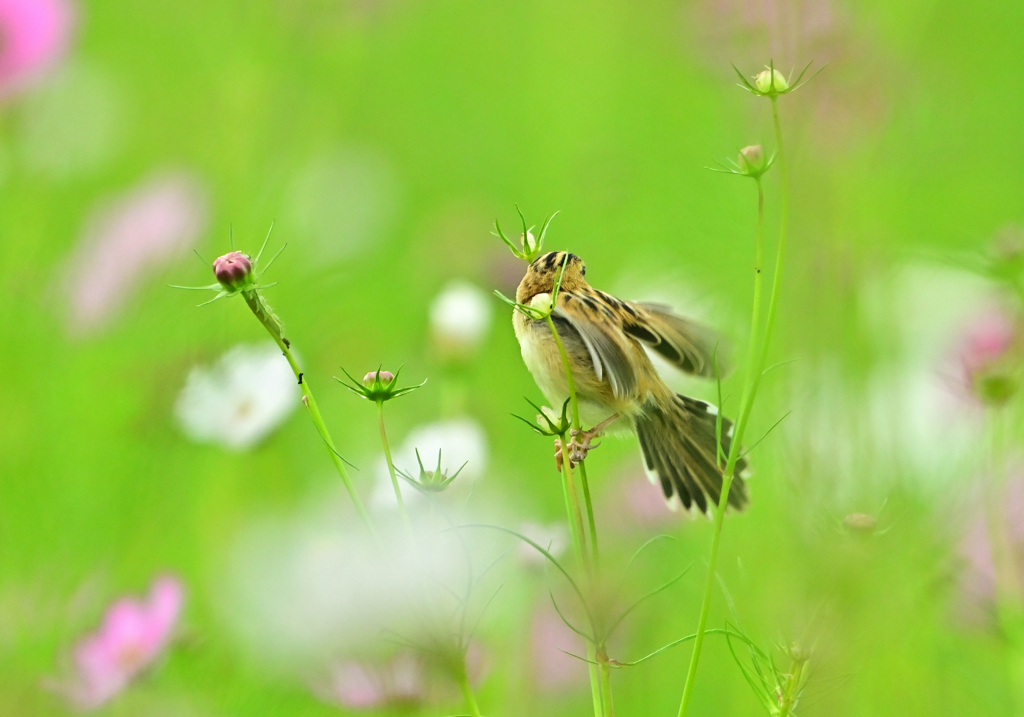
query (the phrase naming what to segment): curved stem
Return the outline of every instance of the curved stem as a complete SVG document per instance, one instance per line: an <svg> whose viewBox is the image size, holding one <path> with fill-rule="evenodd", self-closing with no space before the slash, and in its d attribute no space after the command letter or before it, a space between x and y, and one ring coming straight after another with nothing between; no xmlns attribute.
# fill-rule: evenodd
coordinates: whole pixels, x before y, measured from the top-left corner
<svg viewBox="0 0 1024 717"><path fill-rule="evenodd" d="M278 345L289 364L303 392L303 402L313 422L326 446L337 471L360 517L375 540L379 543L379 536L371 519L356 491L346 468L323 420L308 382L290 349L290 343L282 334L279 321L261 295L254 289L244 293L243 297L256 317L264 326Z"/></svg>
<svg viewBox="0 0 1024 717"><path fill-rule="evenodd" d="M401 492L396 470L394 465L385 427L383 408L383 401L377 401L380 435L385 457L397 502L407 528L411 531L411 522Z"/></svg>
<svg viewBox="0 0 1024 717"><path fill-rule="evenodd" d="M700 654L706 629L715 579L722 527L729 492L740 453L742 441L764 369L776 315L784 254L788 215L788 182L776 97L771 97L777 148L777 163L780 168L780 219L778 247L771 294L763 338L758 349L759 318L761 299L761 267L764 227L763 190L758 180L758 228L755 271L754 298L747 373L745 380L740 411L734 427L734 433L724 471L721 495L716 512L707 574L694 644L678 715L684 717L692 697Z"/></svg>

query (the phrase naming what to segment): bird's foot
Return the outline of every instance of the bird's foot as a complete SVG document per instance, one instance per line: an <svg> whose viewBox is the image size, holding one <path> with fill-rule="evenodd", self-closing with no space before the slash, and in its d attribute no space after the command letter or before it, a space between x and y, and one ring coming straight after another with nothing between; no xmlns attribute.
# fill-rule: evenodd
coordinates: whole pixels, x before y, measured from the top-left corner
<svg viewBox="0 0 1024 717"><path fill-rule="evenodd" d="M600 434L599 430L596 428L589 431L582 431L578 429L572 429L570 432L570 442L568 447L569 451L570 465L572 466L585 460L590 450L599 446L601 444L595 444L591 442Z"/></svg>
<svg viewBox="0 0 1024 717"><path fill-rule="evenodd" d="M569 457L572 466L585 460L590 450L601 445L592 443L595 438L599 437L608 426L620 417L617 412L586 432L575 428L570 431Z"/></svg>

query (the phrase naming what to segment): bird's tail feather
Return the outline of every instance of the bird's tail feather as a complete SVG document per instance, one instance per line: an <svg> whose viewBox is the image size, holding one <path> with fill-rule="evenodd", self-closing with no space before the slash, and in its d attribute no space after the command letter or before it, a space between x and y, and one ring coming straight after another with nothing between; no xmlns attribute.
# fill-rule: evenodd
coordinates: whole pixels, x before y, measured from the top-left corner
<svg viewBox="0 0 1024 717"><path fill-rule="evenodd" d="M681 505L689 510L694 504L703 514L719 503L722 485L722 470L719 466L716 436L717 409L707 403L680 395L672 395L669 400L646 406L643 414L636 418L636 427L648 475L653 482L660 483L670 508L677 509ZM737 462L728 498L729 505L738 510L743 508L747 501L745 478L747 474L747 461L741 457ZM722 455L728 455L732 436L732 421L722 418Z"/></svg>

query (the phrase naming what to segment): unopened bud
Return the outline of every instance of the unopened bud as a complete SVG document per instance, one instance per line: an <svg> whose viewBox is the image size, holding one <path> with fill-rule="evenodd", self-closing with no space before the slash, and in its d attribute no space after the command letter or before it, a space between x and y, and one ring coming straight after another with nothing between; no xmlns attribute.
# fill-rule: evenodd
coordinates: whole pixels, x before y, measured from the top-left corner
<svg viewBox="0 0 1024 717"><path fill-rule="evenodd" d="M788 81L783 74L777 70L771 69L766 69L759 73L755 78L755 86L758 91L765 94L777 94L785 92L789 89Z"/></svg>
<svg viewBox="0 0 1024 717"><path fill-rule="evenodd" d="M394 376L391 372L384 370L379 371L372 371L367 373L363 378L363 384L368 387L372 386L378 377L378 375L382 384L387 384L394 380Z"/></svg>
<svg viewBox="0 0 1024 717"><path fill-rule="evenodd" d="M741 149L738 158L738 164L741 170L748 174L754 175L761 174L766 169L765 164L765 157L763 149L761 145L753 145Z"/></svg>
<svg viewBox="0 0 1024 717"><path fill-rule="evenodd" d="M520 237L524 253L531 254L537 251L537 241L531 230Z"/></svg>
<svg viewBox="0 0 1024 717"><path fill-rule="evenodd" d="M845 527L852 533L867 534L874 533L877 528L877 521L873 516L863 513L853 513L845 517L843 521Z"/></svg>
<svg viewBox="0 0 1024 717"><path fill-rule="evenodd" d="M213 264L213 271L218 282L228 291L237 291L252 281L252 265L248 256L236 250L217 258Z"/></svg>

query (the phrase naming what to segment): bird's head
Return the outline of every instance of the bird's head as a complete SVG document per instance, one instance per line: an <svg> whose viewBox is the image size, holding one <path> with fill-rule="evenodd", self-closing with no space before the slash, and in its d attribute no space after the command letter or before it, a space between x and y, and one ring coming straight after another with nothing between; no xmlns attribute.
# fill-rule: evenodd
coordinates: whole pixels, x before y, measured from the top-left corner
<svg viewBox="0 0 1024 717"><path fill-rule="evenodd" d="M585 276L586 268L582 259L574 254L556 250L540 256L531 263L517 290L516 299L519 303L528 304L533 297L539 294L552 292L554 285L564 268L560 290L575 291L588 286Z"/></svg>

